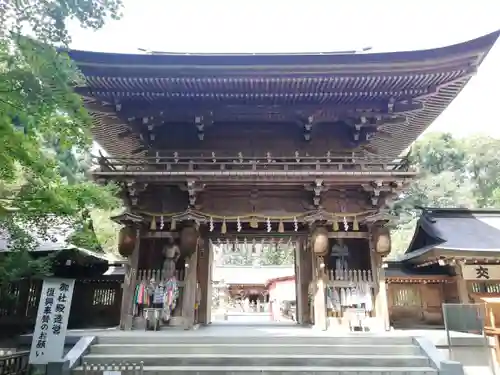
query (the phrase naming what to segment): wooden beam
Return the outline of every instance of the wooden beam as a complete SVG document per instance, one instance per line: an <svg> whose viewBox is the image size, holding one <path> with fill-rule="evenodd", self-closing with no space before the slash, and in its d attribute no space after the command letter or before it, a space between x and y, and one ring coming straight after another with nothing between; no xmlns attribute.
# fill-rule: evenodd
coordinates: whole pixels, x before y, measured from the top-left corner
<svg viewBox="0 0 500 375"><path fill-rule="evenodd" d="M225 114L247 114L252 115L279 113L290 119L298 120L302 117L306 118L315 114L319 118L336 118L341 114L362 117L387 117L414 112L423 109L422 103L410 100L406 103L402 102L394 103L393 110L389 113L387 100L373 101L361 101L354 104L332 105L333 104L319 105L313 104L258 106L254 104L244 105L222 105L214 103L210 105L194 104L173 106L170 101L161 101L150 106L136 105L125 106L118 111L113 107L105 105L94 105L88 107L92 110L106 114L113 114L123 119L148 117L164 121L168 119L187 119L193 121L195 116L203 116L209 119ZM78 88L79 95L92 96L92 91L87 88ZM98 89L100 94L116 94L116 90ZM353 93L366 92L363 90L354 90ZM145 92L136 92L139 96ZM341 91L343 93L347 93L346 89Z"/></svg>
<svg viewBox="0 0 500 375"><path fill-rule="evenodd" d="M464 264L464 262L460 261L456 263L455 268L456 275L455 279L457 287L458 296L461 304L466 304L470 303L470 298L467 286L467 282L463 277L462 267Z"/></svg>

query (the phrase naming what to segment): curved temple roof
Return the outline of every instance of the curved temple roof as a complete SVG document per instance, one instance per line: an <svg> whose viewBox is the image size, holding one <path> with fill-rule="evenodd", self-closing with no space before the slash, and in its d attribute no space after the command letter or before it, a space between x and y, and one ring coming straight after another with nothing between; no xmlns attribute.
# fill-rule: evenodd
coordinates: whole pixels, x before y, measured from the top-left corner
<svg viewBox="0 0 500 375"><path fill-rule="evenodd" d="M484 258L497 257L500 250L500 210L494 209L481 209L471 210L459 208L426 208L418 222L413 239L405 254L404 260L414 263L424 262L429 259L449 256L451 253L465 257L473 255Z"/></svg>
<svg viewBox="0 0 500 375"><path fill-rule="evenodd" d="M376 136L370 142L381 156L397 156L422 133L461 91L496 41L499 35L498 31L470 41L437 49L407 52L352 54L323 53L319 54L149 54L135 55L88 52L72 50L68 53L86 77L87 85L76 89L85 97L96 120L95 136L98 142L112 155L126 156L140 146L140 140L130 137L121 139L118 135L126 130L127 118L149 116L157 109L183 106L202 106L205 110L230 104L261 105L265 102L275 106L290 106L294 108L313 106L330 109L340 106L361 107L372 104L386 103L386 110L390 110L390 103L421 103L420 109L410 112L405 123L395 122L383 126L384 132L392 135L391 139ZM107 104L114 104L111 112Z"/></svg>

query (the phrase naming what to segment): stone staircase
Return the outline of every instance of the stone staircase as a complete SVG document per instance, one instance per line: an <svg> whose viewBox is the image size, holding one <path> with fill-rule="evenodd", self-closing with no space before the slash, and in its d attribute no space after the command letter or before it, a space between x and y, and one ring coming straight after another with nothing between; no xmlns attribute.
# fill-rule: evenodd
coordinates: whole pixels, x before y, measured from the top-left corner
<svg viewBox="0 0 500 375"><path fill-rule="evenodd" d="M411 337L386 337L353 335L344 337L326 337L322 336L310 337L297 336L239 337L199 336L166 336L158 334L138 336L101 336L84 357L82 362L99 367L114 364L138 364L142 362L144 366L144 375L176 374L181 375L209 374L218 375L283 374L376 375L437 375L438 371L432 367L431 362ZM74 375L83 375L83 366L73 370ZM101 372L87 371L87 375L103 374Z"/></svg>

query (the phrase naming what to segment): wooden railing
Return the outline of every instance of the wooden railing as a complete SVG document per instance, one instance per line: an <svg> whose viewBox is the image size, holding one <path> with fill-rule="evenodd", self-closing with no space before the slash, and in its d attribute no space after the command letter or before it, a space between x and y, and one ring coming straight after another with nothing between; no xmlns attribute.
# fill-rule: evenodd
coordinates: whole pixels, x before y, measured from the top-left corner
<svg viewBox="0 0 500 375"><path fill-rule="evenodd" d="M29 371L29 351L21 351L6 355L0 355L0 375L27 375Z"/></svg>
<svg viewBox="0 0 500 375"><path fill-rule="evenodd" d="M371 270L351 270L339 269L337 270L331 270L327 271L328 279L331 284L350 283L357 284L364 283L371 284L374 282L372 272Z"/></svg>
<svg viewBox="0 0 500 375"><path fill-rule="evenodd" d="M370 158L330 156L315 157L311 156L295 157L276 157L269 155L265 157L251 157L240 155L233 157L224 156L220 157L212 156L184 156L177 155L173 156L126 158L115 158L93 157L93 163L100 166L100 171L159 171L175 172L192 171L218 171L222 170L257 171L362 171L396 171L414 173L409 167L409 163L404 159L382 158Z"/></svg>

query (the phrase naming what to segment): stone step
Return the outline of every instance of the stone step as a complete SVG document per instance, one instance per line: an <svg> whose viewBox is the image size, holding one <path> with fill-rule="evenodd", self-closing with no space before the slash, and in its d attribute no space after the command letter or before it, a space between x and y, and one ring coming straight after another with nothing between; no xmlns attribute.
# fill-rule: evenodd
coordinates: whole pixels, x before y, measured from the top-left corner
<svg viewBox="0 0 500 375"><path fill-rule="evenodd" d="M209 336L195 335L191 336L183 335L164 335L152 333L138 334L134 334L110 335L103 335L98 337L98 344L113 344L118 345L134 343L138 345L147 344L245 344L249 343L258 344L300 344L305 346L318 344L323 345L358 345L377 346L381 344L388 345L412 345L413 341L411 337L401 336L381 336L359 335L355 334L348 336L331 337L323 336L275 336L269 337L255 336Z"/></svg>
<svg viewBox="0 0 500 375"><path fill-rule="evenodd" d="M297 374L320 375L418 375L438 375L438 371L429 367L341 367L316 367L272 366L247 367L243 366L226 366L222 367L214 366L200 366L196 367L176 366L144 366L143 371L143 375L198 375L202 374L225 375L252 375L256 374L265 375L293 375ZM90 370L84 371L83 367L78 367L73 370L73 375L93 375L102 374L102 369Z"/></svg>
<svg viewBox="0 0 500 375"><path fill-rule="evenodd" d="M255 355L241 354L194 354L144 354L140 355L122 354L89 354L85 356L83 361L88 364L99 364L106 365L116 363L142 363L146 366L189 366L193 367L200 366L254 366L258 367L267 366L287 366L344 367L421 367L430 366L429 359L421 355L310 355L296 354L288 355L271 353ZM377 348L373 348L376 353Z"/></svg>
<svg viewBox="0 0 500 375"><path fill-rule="evenodd" d="M232 354L243 354L253 355L273 353L278 355L283 354L292 354L297 353L305 355L320 355L324 354L339 355L366 355L374 353L374 347L370 345L362 345L358 344L352 345L324 344L305 345L301 344L228 344L211 343L209 344L144 344L140 345L136 344L96 344L91 347L90 353L108 355L116 353L127 355L158 354L213 354L221 353ZM419 347L414 345L376 345L376 353L380 355L420 355L421 351Z"/></svg>

